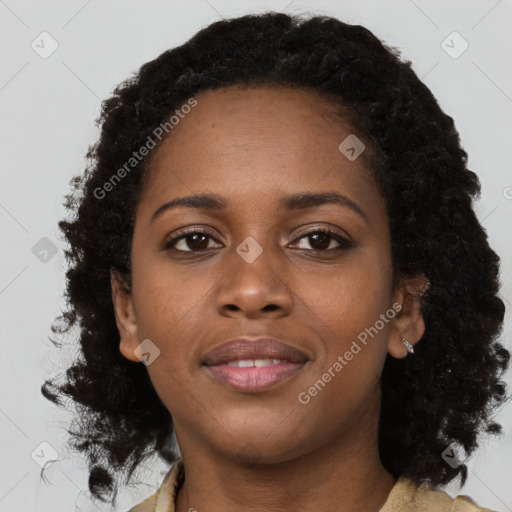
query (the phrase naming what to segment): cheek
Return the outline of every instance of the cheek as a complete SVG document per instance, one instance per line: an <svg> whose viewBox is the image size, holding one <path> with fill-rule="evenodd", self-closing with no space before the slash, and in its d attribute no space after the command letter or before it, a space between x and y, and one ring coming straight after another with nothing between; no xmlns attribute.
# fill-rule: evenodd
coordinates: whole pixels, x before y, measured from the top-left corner
<svg viewBox="0 0 512 512"><path fill-rule="evenodd" d="M325 300L311 301L310 307L323 348L319 356L318 365L308 375L296 398L308 419L294 428L301 429L313 428L324 441L341 430L357 423L368 410L377 410L380 404L379 391L379 382L387 351L387 341L389 324L380 320L380 315L385 313L388 309L387 293L383 293L377 286L378 281L366 275L355 272L348 279L333 279L325 283L324 290Z"/></svg>
<svg viewBox="0 0 512 512"><path fill-rule="evenodd" d="M140 252L138 257L134 256L133 265L133 290L138 326L140 335L149 337L153 336L163 342L166 338L174 339L174 333L179 332L188 325L193 324L200 315L201 299L212 286L208 272L198 267L173 265L165 255L159 254L149 254Z"/></svg>
<svg viewBox="0 0 512 512"><path fill-rule="evenodd" d="M175 413L184 410L189 410L194 401L191 402L190 397L195 394L191 377L194 341L197 337L201 316L201 294L196 294L194 285L175 272L153 266L153 271L140 272L138 276L134 276L133 282L139 339L150 339L160 350L159 356L147 367L148 374L157 393L167 408Z"/></svg>
<svg viewBox="0 0 512 512"><path fill-rule="evenodd" d="M321 369L310 378L311 386L321 378L321 382L311 389L311 396L318 405L336 407L343 395L343 407L355 407L365 394L372 393L379 380L386 355L390 318L381 319L389 309L391 319L395 314L390 305L392 272L390 261L381 253L369 250L360 252L341 266L331 272L329 276L315 279L308 278L303 284L302 295L307 306L305 313L311 318L323 347L319 361ZM303 390L309 395L309 388Z"/></svg>
<svg viewBox="0 0 512 512"><path fill-rule="evenodd" d="M139 339L151 339L160 351L159 357L147 368L155 388L160 396L175 397L186 392L184 388L193 389L194 385L193 380L199 367L200 352L212 338L218 339L212 329L219 320L217 310L213 305L215 285L219 280L219 272L213 268L209 269L198 265L172 265L166 257L153 257L153 258L134 260L133 289Z"/></svg>
<svg viewBox="0 0 512 512"><path fill-rule="evenodd" d="M305 272L300 274L301 283L298 287L298 295L310 311L311 317L316 320L318 327L326 340L330 340L329 349L340 349L367 328L373 325L390 306L390 299L392 295L392 269L386 254L371 248L355 252L344 260L342 264L335 266L327 271Z"/></svg>

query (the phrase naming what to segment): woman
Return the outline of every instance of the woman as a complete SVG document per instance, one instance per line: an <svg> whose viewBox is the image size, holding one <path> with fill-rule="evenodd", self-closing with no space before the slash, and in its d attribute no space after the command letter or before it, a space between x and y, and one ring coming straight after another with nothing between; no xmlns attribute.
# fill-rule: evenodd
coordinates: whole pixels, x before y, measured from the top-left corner
<svg viewBox="0 0 512 512"><path fill-rule="evenodd" d="M76 216L60 224L70 244L67 290L70 306L55 329L63 332L79 325L82 353L62 383L46 382L42 393L58 404L61 396L71 397L80 408L72 431L73 446L89 456L91 492L98 498L115 497L122 474L129 478L144 459L156 452L173 464L158 491L131 511L310 510L340 511L485 510L463 495L453 499L436 487L468 473L461 459L476 449L479 432L500 432L500 426L490 420L493 410L507 399L502 377L511 355L498 342L505 306L498 296L499 258L491 248L470 204L480 191L478 176L466 167L467 157L451 118L443 113L428 88L418 80L410 65L366 29L326 17L301 18L269 12L213 23L180 47L165 52L119 86L103 105L101 139L89 150L89 170L78 178L66 205Z"/></svg>

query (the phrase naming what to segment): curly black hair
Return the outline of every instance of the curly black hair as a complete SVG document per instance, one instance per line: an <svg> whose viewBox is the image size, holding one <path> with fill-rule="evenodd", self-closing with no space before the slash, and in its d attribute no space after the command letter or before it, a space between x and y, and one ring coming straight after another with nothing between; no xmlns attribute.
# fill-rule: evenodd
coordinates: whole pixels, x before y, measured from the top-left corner
<svg viewBox="0 0 512 512"><path fill-rule="evenodd" d="M371 151L371 174L385 200L390 228L393 276L425 276L431 284L420 300L427 331L415 348L416 356L398 360L388 355L383 369L379 451L383 466L395 476L442 485L460 475L463 485L467 475L467 466L450 467L440 455L453 440L463 447L468 455L477 448L479 433L501 433L501 426L491 420L496 409L508 399L506 385L501 379L509 364L510 354L498 341L506 308L499 296L499 256L492 250L472 208L472 200L480 196L480 183L476 174L467 168L467 153L463 150L452 118L443 112L428 87L423 84L397 49L383 43L366 28L326 16L294 15L270 12L218 21L201 30L184 44L161 54L115 88L111 97L104 101L96 123L102 127L99 140L88 148L86 172L73 178L73 189L66 197L66 206L72 217L58 223L68 242L66 284L67 308L52 326L54 334L64 334L74 327L79 334L80 353L61 381L58 376L47 380L41 388L43 395L61 406L63 397L73 402L77 412L69 432L73 448L86 454L90 468L89 489L96 498L115 501L121 474L128 483L138 465L151 454L158 454L169 464L176 460L172 418L155 391L144 365L128 361L120 352L111 293L110 272L116 271L130 289L130 252L136 206L148 175L149 158L141 159L120 181L112 182L114 171L123 167L133 155L175 111L200 92L238 85L302 88L316 92L340 109ZM98 193L110 182L109 193Z"/></svg>

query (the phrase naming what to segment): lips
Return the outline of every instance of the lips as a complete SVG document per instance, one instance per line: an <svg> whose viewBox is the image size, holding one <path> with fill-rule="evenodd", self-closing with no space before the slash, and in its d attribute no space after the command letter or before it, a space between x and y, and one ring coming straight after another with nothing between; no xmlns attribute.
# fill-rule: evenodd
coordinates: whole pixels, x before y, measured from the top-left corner
<svg viewBox="0 0 512 512"><path fill-rule="evenodd" d="M248 393L254 393L264 391L297 375L309 359L304 352L274 338L262 337L256 339L246 338L240 338L229 341L211 350L203 357L203 365L211 377L229 388Z"/></svg>
<svg viewBox="0 0 512 512"><path fill-rule="evenodd" d="M308 360L308 356L300 350L274 338L262 337L253 339L244 337L231 340L207 352L203 359L203 365L212 366L233 361L252 360L282 360L293 363L303 363Z"/></svg>

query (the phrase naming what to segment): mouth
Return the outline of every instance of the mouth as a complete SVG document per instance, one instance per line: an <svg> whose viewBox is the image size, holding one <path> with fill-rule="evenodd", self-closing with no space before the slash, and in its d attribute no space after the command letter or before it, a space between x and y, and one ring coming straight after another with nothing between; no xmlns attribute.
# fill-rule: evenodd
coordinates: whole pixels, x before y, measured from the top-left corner
<svg viewBox="0 0 512 512"><path fill-rule="evenodd" d="M217 381L235 390L250 393L255 393L269 389L296 376L302 369L309 359L304 352L276 339L268 338L238 338L225 343L208 352L203 359L202 363L210 376Z"/></svg>

